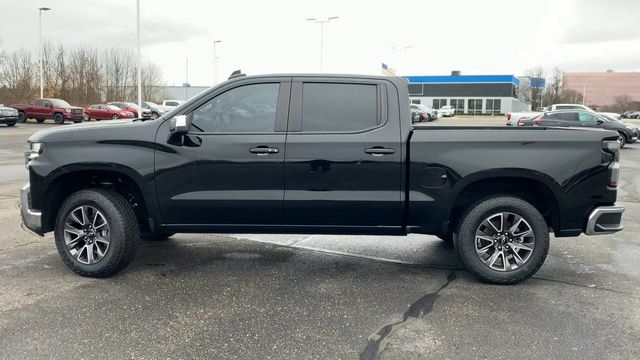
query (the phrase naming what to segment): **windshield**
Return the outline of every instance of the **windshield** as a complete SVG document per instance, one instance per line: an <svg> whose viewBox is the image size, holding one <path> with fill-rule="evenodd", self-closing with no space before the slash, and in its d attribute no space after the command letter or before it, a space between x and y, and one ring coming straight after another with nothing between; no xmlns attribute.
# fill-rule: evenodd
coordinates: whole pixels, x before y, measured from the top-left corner
<svg viewBox="0 0 640 360"><path fill-rule="evenodd" d="M56 99L52 99L50 100L52 104L53 105L57 107L71 107L71 105L65 101L64 100Z"/></svg>

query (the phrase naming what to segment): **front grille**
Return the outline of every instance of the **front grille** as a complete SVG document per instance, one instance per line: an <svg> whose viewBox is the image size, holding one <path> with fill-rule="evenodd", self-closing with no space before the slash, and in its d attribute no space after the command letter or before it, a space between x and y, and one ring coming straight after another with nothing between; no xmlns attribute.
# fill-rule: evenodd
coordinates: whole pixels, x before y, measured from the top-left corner
<svg viewBox="0 0 640 360"><path fill-rule="evenodd" d="M72 109L72 113L75 114L83 114L83 110L81 109Z"/></svg>

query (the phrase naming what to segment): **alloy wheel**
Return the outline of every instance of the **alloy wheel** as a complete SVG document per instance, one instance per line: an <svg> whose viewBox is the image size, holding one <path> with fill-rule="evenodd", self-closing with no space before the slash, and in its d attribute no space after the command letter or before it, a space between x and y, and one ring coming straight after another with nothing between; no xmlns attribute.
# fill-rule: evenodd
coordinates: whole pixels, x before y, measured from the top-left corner
<svg viewBox="0 0 640 360"><path fill-rule="evenodd" d="M93 206L83 205L70 212L65 221L64 232L64 240L68 251L77 261L83 264L90 265L100 262L108 252L110 243L110 234L109 225L104 214Z"/></svg>
<svg viewBox="0 0 640 360"><path fill-rule="evenodd" d="M535 246L535 235L531 226L523 217L517 214L509 212L501 212L489 216L482 221L478 227L475 234L475 250L477 255L485 266L497 271L506 272L515 270L527 263L533 253Z"/></svg>

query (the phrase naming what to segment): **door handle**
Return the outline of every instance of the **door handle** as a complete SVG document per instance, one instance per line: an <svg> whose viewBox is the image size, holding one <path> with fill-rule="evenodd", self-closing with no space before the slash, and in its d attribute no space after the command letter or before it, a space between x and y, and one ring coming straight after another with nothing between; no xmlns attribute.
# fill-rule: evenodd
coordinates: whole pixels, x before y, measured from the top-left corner
<svg viewBox="0 0 640 360"><path fill-rule="evenodd" d="M382 156L388 154L394 154L395 150L391 148L375 147L371 148L369 148L365 149L365 153L370 154L376 156Z"/></svg>
<svg viewBox="0 0 640 360"><path fill-rule="evenodd" d="M274 154L279 152L279 149L265 146L257 146L259 147L254 147L249 149L249 152L255 154L262 156L270 154Z"/></svg>

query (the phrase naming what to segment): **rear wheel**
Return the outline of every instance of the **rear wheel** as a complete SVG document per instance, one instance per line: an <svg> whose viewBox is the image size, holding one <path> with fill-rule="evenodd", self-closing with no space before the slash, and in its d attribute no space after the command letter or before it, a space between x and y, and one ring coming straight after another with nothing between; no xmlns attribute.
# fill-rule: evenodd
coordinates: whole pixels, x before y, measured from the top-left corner
<svg viewBox="0 0 640 360"><path fill-rule="evenodd" d="M27 119L26 114L24 111L19 111L18 114L18 122L22 123L26 122Z"/></svg>
<svg viewBox="0 0 640 360"><path fill-rule="evenodd" d="M455 241L455 245L461 259L467 269L483 281L496 284L515 284L527 279L537 272L544 262L548 253L549 243L549 229L544 219L537 209L527 202L518 198L506 196L498 196L482 201L471 208L462 218Z"/></svg>
<svg viewBox="0 0 640 360"><path fill-rule="evenodd" d="M139 245L139 232L136 217L130 204L119 194L112 190L102 189L80 190L71 195L64 201L56 219L55 236L55 241L58 252L66 265L73 271L83 276L96 277L105 277L116 273L127 266L134 257Z"/></svg>
<svg viewBox="0 0 640 360"><path fill-rule="evenodd" d="M63 124L64 122L64 118L62 114L60 113L56 113L54 116L54 122L57 124Z"/></svg>

